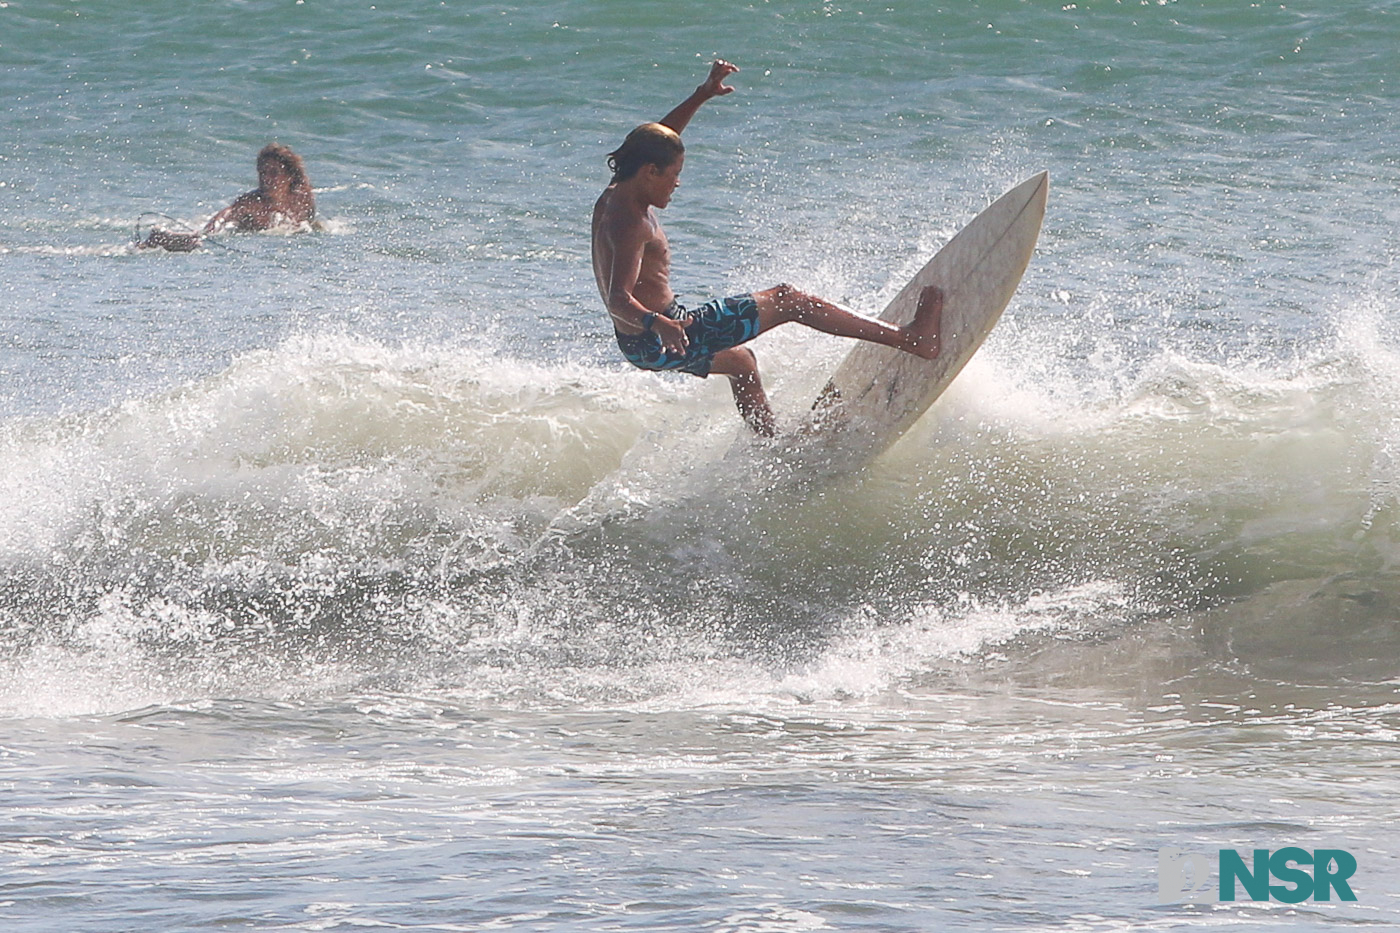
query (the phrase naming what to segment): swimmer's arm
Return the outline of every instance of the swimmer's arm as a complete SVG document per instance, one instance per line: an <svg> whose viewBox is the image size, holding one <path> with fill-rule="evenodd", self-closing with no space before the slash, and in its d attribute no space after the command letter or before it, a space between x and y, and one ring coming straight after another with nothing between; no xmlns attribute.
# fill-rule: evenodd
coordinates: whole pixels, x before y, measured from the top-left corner
<svg viewBox="0 0 1400 933"><path fill-rule="evenodd" d="M225 208L214 215L205 225L201 231L201 235L206 235L220 231L229 224L231 208Z"/></svg>
<svg viewBox="0 0 1400 933"><path fill-rule="evenodd" d="M239 196L231 204L214 215L206 224L202 231L203 234L215 233L231 227L242 229L256 225L257 212L260 205L260 191L254 190Z"/></svg>
<svg viewBox="0 0 1400 933"><path fill-rule="evenodd" d="M230 226L237 226L240 209L239 201L235 202L217 213L207 222L201 232L205 235L218 232Z"/></svg>
<svg viewBox="0 0 1400 933"><path fill-rule="evenodd" d="M707 79L685 100L664 117L659 122L680 134L702 105L711 98L728 94L734 91L734 87L723 83L725 78L739 71L739 68L724 60L716 60L712 65Z"/></svg>
<svg viewBox="0 0 1400 933"><path fill-rule="evenodd" d="M153 230L147 239L138 244L140 248L159 248L174 252L191 252L201 245L204 236L221 231L230 225L237 225L239 213L242 209L241 198L232 204L215 214L198 233L175 233L159 229Z"/></svg>
<svg viewBox="0 0 1400 933"><path fill-rule="evenodd" d="M158 248L173 252L189 252L199 248L205 235L217 232L230 222L238 205L238 201L214 215L198 233L177 233L155 228L146 239L138 244L139 248Z"/></svg>
<svg viewBox="0 0 1400 933"><path fill-rule="evenodd" d="M636 299L634 293L640 274L643 254L650 235L645 222L637 222L609 231L601 231L600 235L607 236L610 256L605 269L607 310L613 319L637 329L645 331L650 320L651 327L658 335L664 348L672 352L683 353L688 343L688 336L680 323L664 315L653 312Z"/></svg>

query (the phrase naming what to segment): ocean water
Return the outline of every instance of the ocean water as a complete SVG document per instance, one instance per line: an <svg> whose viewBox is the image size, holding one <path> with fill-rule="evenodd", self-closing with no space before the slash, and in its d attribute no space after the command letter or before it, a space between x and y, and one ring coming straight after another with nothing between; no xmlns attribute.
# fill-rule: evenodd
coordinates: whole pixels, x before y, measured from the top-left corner
<svg viewBox="0 0 1400 933"><path fill-rule="evenodd" d="M0 924L13 931L408 929L598 931L1393 929L1400 921L1400 292L1399 9L1389 2L910 2L563 0L515 6L454 2L0 0ZM795 464L746 439L723 383L636 372L618 356L589 272L588 216L617 140L688 95L717 55L738 63L737 93L707 104L689 127L684 183L666 214L677 290L689 301L788 281L869 313L1001 190L1048 169L1051 199L1037 255L1001 325L943 399L888 455L854 472ZM1161 853L1288 848L1350 852L1354 901L1234 901L1159 891ZM274 138L299 151L317 188L321 232L236 236L187 256L135 251L132 231L152 222L196 225L254 183L253 155ZM795 424L847 346L794 326L755 343L781 423Z"/></svg>

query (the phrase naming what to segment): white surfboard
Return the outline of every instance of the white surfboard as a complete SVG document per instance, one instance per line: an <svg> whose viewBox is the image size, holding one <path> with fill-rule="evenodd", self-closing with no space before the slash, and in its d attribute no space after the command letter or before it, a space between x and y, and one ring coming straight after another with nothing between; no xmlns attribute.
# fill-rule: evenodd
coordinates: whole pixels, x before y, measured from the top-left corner
<svg viewBox="0 0 1400 933"><path fill-rule="evenodd" d="M901 437L944 391L984 341L1010 301L1029 262L1041 228L1048 192L1048 172L1038 173L996 200L947 243L892 300L879 318L901 326L912 320L925 287L936 286L943 292L940 356L931 361L869 342L860 342L845 358L813 406L811 419L802 432L825 448L835 448L855 460L874 458Z"/></svg>

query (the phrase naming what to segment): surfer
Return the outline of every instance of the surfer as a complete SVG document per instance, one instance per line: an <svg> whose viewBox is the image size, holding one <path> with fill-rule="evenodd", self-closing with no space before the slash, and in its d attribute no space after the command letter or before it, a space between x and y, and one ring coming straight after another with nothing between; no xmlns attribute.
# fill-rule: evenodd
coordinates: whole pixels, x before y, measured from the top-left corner
<svg viewBox="0 0 1400 933"><path fill-rule="evenodd" d="M276 228L296 229L310 224L315 216L314 193L301 158L288 147L272 143L265 146L257 155L258 188L243 194L209 220L200 233L178 233L156 228L138 245L142 248L160 248L176 252L191 252L200 245L203 236L229 229L239 232L261 231Z"/></svg>
<svg viewBox="0 0 1400 933"><path fill-rule="evenodd" d="M683 371L703 378L713 373L728 377L740 415L757 434L771 437L777 430L752 351L740 345L778 325L793 321L835 335L872 341L930 359L939 355L942 294L937 288L926 288L913 321L906 328L861 316L785 284L746 294L714 299L691 311L679 303L669 284L671 252L656 212L667 207L679 183L685 156L680 134L704 102L735 90L723 82L739 68L719 59L697 90L658 122L639 125L607 159L614 176L595 204L592 219L592 261L599 292L612 319L619 348L632 364L642 369Z"/></svg>

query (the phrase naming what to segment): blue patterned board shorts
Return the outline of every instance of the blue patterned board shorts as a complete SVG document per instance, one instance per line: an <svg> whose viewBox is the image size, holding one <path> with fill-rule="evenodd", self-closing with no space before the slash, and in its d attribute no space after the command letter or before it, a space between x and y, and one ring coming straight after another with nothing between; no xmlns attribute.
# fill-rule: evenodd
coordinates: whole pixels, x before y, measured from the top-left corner
<svg viewBox="0 0 1400 933"><path fill-rule="evenodd" d="M718 353L751 340L759 334L758 306L750 293L712 300L691 312L674 300L664 315L680 321L689 321L685 326L689 342L686 352L682 355L669 352L662 347L659 335L654 332L631 335L616 332L617 342L625 357L635 366L649 370L669 370L686 372L703 378L709 375L713 358Z"/></svg>

